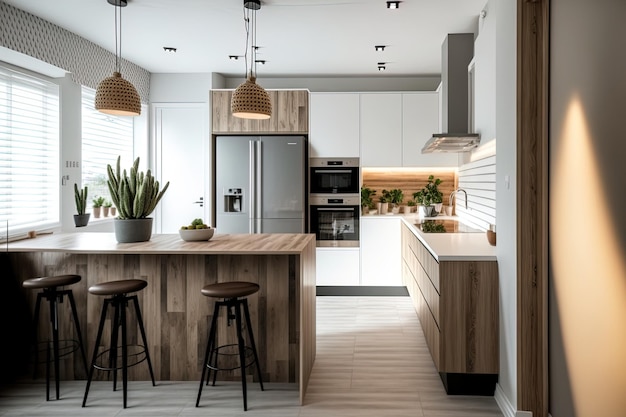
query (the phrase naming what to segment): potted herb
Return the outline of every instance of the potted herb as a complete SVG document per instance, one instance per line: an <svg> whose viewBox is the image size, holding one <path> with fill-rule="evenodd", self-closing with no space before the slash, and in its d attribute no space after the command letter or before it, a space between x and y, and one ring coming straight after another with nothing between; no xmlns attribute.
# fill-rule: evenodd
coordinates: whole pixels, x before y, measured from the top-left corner
<svg viewBox="0 0 626 417"><path fill-rule="evenodd" d="M120 158L118 155L115 172L109 163L107 167L108 178L107 183L113 203L120 212L114 222L114 227L117 241L121 243L138 242L150 240L152 228L152 218L148 217L153 211L169 186L169 181L161 190L159 181L155 180L149 168L145 173L138 170L140 158L136 159L128 172L120 169Z"/></svg>
<svg viewBox="0 0 626 417"><path fill-rule="evenodd" d="M422 206L423 213L425 217L435 217L441 209L443 198L443 193L437 189L442 181L438 178L435 179L433 175L429 175L426 186L413 194L414 199ZM438 205L439 209L438 211L435 205Z"/></svg>
<svg viewBox="0 0 626 417"><path fill-rule="evenodd" d="M107 200L105 200L102 207L104 217L108 217L109 215L110 210L112 206L112 205L111 201Z"/></svg>
<svg viewBox="0 0 626 417"><path fill-rule="evenodd" d="M88 190L87 186L81 189L79 189L76 183L74 183L75 201L77 212L78 214L74 215L74 221L76 227L83 227L87 225L90 217L90 213L85 213L86 209Z"/></svg>
<svg viewBox="0 0 626 417"><path fill-rule="evenodd" d="M101 209L105 201L104 197L98 196L92 200L92 210L95 218L99 218L101 213Z"/></svg>
<svg viewBox="0 0 626 417"><path fill-rule="evenodd" d="M407 214L411 213L413 212L416 205L416 204L415 200L412 199L407 201L407 205L404 208L404 213Z"/></svg>
<svg viewBox="0 0 626 417"><path fill-rule="evenodd" d="M373 196L376 194L376 191L366 186L361 186L361 200L362 214L368 214L370 209L374 208Z"/></svg>
<svg viewBox="0 0 626 417"><path fill-rule="evenodd" d="M388 191L383 190L383 194L387 193L386 194L386 198L388 202L392 205L392 212L396 215L399 211L399 207L403 200L404 196L402 190L398 189L393 189Z"/></svg>

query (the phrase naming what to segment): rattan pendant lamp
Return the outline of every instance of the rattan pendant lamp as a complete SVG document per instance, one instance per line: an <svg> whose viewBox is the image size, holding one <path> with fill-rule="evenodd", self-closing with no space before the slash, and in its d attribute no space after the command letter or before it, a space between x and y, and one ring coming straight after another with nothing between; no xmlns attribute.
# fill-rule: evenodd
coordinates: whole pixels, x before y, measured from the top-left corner
<svg viewBox="0 0 626 417"><path fill-rule="evenodd" d="M271 101L268 93L260 86L256 82L256 11L260 9L261 5L260 0L243 0L244 12L244 18L246 29L246 50L245 54L246 72L246 81L238 86L233 93L231 101L231 112L233 116L241 118L254 119L267 119L271 117L272 109ZM248 72L248 51L250 54L250 66ZM252 32L252 40L250 43L250 32Z"/></svg>
<svg viewBox="0 0 626 417"><path fill-rule="evenodd" d="M106 78L100 82L96 90L95 105L96 110L106 114L122 116L136 116L141 114L141 104L139 95L133 84L121 77L121 71L121 12L122 8L127 6L127 0L107 0L107 2L115 7L115 70L112 76ZM119 9L119 20L118 17L118 7Z"/></svg>

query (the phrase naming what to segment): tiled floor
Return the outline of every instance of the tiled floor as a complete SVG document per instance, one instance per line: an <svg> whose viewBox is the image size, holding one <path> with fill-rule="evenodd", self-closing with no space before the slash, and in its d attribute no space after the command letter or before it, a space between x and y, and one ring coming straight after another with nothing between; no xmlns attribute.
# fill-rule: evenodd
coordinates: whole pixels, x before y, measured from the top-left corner
<svg viewBox="0 0 626 417"><path fill-rule="evenodd" d="M128 408L122 409L121 392L112 392L109 383L97 382L92 385L87 408L80 408L85 381L62 381L62 400L45 402L45 384L36 383L17 384L0 392L0 416L207 416L328 417L503 417L493 397L447 396L432 362L416 316L408 297L317 297L317 326L318 339L317 356L304 406L299 407L296 386L287 384L266 384L266 390L262 393L256 384L248 384L248 412L243 412L239 383L230 383L204 389L200 408L195 408L196 382L158 382L156 388L145 382L130 382Z"/></svg>

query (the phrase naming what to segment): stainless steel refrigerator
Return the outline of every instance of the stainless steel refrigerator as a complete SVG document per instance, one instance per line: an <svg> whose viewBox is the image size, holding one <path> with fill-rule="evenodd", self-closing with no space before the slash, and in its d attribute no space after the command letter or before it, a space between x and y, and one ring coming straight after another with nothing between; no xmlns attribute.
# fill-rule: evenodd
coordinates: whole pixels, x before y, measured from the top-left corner
<svg viewBox="0 0 626 417"><path fill-rule="evenodd" d="M216 227L218 233L305 233L306 191L306 139L302 136L217 136L215 154L216 184L215 190L216 212Z"/></svg>

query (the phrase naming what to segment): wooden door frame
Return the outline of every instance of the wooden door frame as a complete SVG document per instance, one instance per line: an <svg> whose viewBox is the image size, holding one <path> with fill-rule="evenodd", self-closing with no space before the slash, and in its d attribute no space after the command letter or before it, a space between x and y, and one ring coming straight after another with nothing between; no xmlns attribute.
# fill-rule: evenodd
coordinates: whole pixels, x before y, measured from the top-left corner
<svg viewBox="0 0 626 417"><path fill-rule="evenodd" d="M517 409L532 412L533 417L547 417L549 404L548 375L548 189L549 178L548 165L549 66L549 16L550 0L517 0L517 236Z"/></svg>

